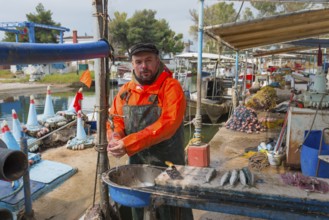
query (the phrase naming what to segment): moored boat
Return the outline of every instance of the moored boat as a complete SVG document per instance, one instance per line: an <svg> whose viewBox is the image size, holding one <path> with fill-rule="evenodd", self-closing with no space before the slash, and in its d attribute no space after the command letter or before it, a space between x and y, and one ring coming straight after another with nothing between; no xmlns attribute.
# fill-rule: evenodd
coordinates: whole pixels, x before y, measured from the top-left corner
<svg viewBox="0 0 329 220"><path fill-rule="evenodd" d="M233 78L218 74L219 70L218 60L224 60L233 61L233 58L231 58L214 54L203 54L204 64L201 76L201 115L207 117L214 125L221 117L229 112L232 106L231 95L232 97L232 92ZM174 72L174 76L181 84L187 99L187 108L185 116L188 120L196 114L197 99L196 80L196 74L195 69L197 54L195 53L187 53L176 56L176 67Z"/></svg>

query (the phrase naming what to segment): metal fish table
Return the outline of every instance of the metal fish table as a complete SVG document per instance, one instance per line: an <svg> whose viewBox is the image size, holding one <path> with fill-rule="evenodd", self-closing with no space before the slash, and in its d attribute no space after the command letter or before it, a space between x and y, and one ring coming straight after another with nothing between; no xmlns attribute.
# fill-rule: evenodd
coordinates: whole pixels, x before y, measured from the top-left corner
<svg viewBox="0 0 329 220"><path fill-rule="evenodd" d="M126 190L125 193L132 194L139 192L146 194L144 207L153 204L148 207L154 207L164 204L174 206L205 210L246 216L259 218L274 219L329 219L329 204L328 195L324 194L308 193L296 187L287 185L283 183L279 174L270 174L257 173L256 179L265 180L261 183L255 184L255 187L249 187L239 183L233 186L228 184L224 186L220 186L221 177L225 174L226 170L216 170L216 175L211 174L212 179L207 182L207 177L215 169L206 167L175 166L184 179L173 179L166 173L164 169L154 168L158 171L152 176L136 172L135 168L131 169L131 172L127 173L129 166L146 166L144 165L125 165L124 168L118 166L118 171L113 177L115 168L103 174L103 181L107 178L106 183L110 185L110 194L114 200L111 190L111 187L118 187ZM147 176L152 178L146 181L154 184L138 187L127 185L127 180L134 182L136 178L143 183L144 179L136 176ZM146 170L143 168L140 172L146 172L150 169L153 170L152 166L147 166ZM114 184L110 178L117 178L122 179ZM329 182L327 179L323 181ZM134 176L132 178L127 176Z"/></svg>

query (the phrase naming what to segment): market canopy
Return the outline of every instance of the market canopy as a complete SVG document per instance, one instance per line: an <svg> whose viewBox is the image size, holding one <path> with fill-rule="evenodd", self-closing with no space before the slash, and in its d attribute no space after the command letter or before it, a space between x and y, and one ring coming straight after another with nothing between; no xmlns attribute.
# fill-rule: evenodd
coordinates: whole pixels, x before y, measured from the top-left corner
<svg viewBox="0 0 329 220"><path fill-rule="evenodd" d="M311 50L319 48L319 46L322 48L329 48L329 40L327 39L313 38L307 38L309 39L304 39L296 41L286 42L285 45L290 45L287 47L281 48L273 50L260 51L256 51L253 55L254 57L258 57L272 55L300 51Z"/></svg>
<svg viewBox="0 0 329 220"><path fill-rule="evenodd" d="M273 50L259 51L255 51L257 52L253 53L253 57L259 57L273 55L286 53L298 51L308 50L311 48L307 47L297 46L292 46L294 47L290 47L282 48Z"/></svg>
<svg viewBox="0 0 329 220"><path fill-rule="evenodd" d="M222 60L226 60L235 61L235 59L233 58L221 55L209 53L202 53L202 57L203 59L216 60L220 59ZM187 52L189 53L184 53L176 55L175 58L179 58L192 59L197 60L198 56L198 53L194 52Z"/></svg>
<svg viewBox="0 0 329 220"><path fill-rule="evenodd" d="M221 42L234 50L241 50L264 46L307 38L321 35L329 33L329 9L322 9L318 10L312 10L302 11L281 15L247 21L223 24L220 25L208 26L204 28L205 33Z"/></svg>
<svg viewBox="0 0 329 220"><path fill-rule="evenodd" d="M309 39L305 39L291 42L286 43L288 44L297 46L308 47L318 47L320 46L322 48L329 48L329 41L328 39L310 38Z"/></svg>

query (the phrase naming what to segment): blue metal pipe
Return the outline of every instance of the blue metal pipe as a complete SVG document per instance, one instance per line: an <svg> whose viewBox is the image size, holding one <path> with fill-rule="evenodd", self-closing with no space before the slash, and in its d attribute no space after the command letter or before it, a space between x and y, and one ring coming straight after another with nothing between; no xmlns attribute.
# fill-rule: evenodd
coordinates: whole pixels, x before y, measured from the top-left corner
<svg viewBox="0 0 329 220"><path fill-rule="evenodd" d="M235 62L236 67L235 82L235 88L237 89L238 84L239 72L239 53L240 52L236 51L236 64Z"/></svg>
<svg viewBox="0 0 329 220"><path fill-rule="evenodd" d="M16 43L0 42L0 65L32 64L38 64L51 63L73 61L90 59L108 57L110 54L110 44L105 40L101 40L89 43L69 44L52 44L30 43Z"/></svg>

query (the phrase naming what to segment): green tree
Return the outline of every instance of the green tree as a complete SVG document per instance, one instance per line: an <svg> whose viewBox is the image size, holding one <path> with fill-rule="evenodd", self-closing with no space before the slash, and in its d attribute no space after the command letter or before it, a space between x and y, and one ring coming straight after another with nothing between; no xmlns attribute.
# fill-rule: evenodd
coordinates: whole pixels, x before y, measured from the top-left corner
<svg viewBox="0 0 329 220"><path fill-rule="evenodd" d="M270 16L275 14L278 6L279 6L279 3L264 2L250 1L250 3L254 8L258 10L259 14L258 15L259 17Z"/></svg>
<svg viewBox="0 0 329 220"><path fill-rule="evenodd" d="M214 4L210 6L206 6L204 10L204 18L203 20L204 26L218 25L235 21L235 19L237 15L237 13L234 8L234 4L232 3L228 4L224 2L219 2L221 3ZM198 23L199 17L198 13L196 9L193 9L189 11L191 16L194 23L195 24L190 27L190 31L191 35L193 35L195 39L197 39L198 29ZM205 46L204 44L205 52L213 52L217 53L217 45L215 41L205 35L204 38Z"/></svg>
<svg viewBox="0 0 329 220"><path fill-rule="evenodd" d="M270 16L273 15L285 13L289 13L306 9L309 9L315 5L317 4L313 3L309 3L293 2L258 2L250 1L251 5L259 11L258 17Z"/></svg>
<svg viewBox="0 0 329 220"><path fill-rule="evenodd" d="M171 53L175 54L180 52L184 49L184 45L182 40L183 36L182 34L177 34L169 28L168 22L163 19L159 20L155 19L156 11L150 10L145 10L140 11L136 11L131 18L127 19L127 14L123 13L115 12L112 20L109 25L109 33L110 39L118 54L121 54L128 51L129 47L134 44L140 42L148 42L156 44L158 48L160 48L162 53L166 54Z"/></svg>
<svg viewBox="0 0 329 220"><path fill-rule="evenodd" d="M242 19L242 21L249 20L250 20L254 19L254 16L250 8L248 7L247 6L243 12L241 21Z"/></svg>
<svg viewBox="0 0 329 220"><path fill-rule="evenodd" d="M30 13L26 15L27 21L36 23L41 24L55 26L61 26L61 24L57 23L52 20L52 12L49 10L45 10L44 6L40 2L36 7L36 14ZM57 43L57 37L59 33L55 30L41 28L35 27L35 41L39 43ZM15 34L6 32L3 41L12 42L16 41L15 40ZM28 36L27 34L19 36L19 41L21 42L28 42ZM23 28L22 28L18 28L16 29L23 30Z"/></svg>
<svg viewBox="0 0 329 220"><path fill-rule="evenodd" d="M312 3L298 3L295 2L291 3L281 3L282 11L282 12L286 12L286 13L298 11L311 8L312 7L316 4Z"/></svg>
<svg viewBox="0 0 329 220"><path fill-rule="evenodd" d="M109 26L109 39L113 47L114 47L118 54L124 54L127 50L128 47L129 49L129 42L127 36L129 28L129 25L127 21L127 13L114 12L114 18L110 21Z"/></svg>

